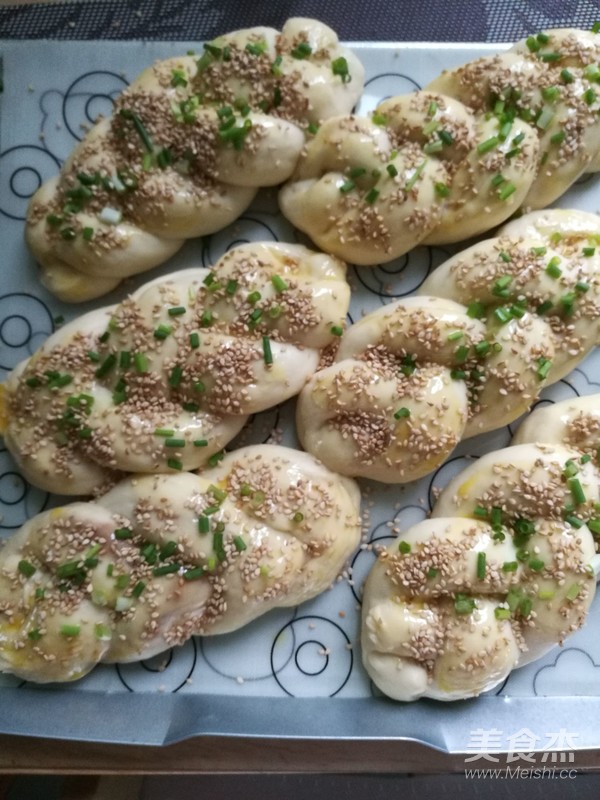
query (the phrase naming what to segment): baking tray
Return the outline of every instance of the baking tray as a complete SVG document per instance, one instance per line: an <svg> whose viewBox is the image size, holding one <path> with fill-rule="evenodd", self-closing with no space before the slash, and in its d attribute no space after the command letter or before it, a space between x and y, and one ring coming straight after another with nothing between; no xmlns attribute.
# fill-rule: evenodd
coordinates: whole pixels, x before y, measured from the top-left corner
<svg viewBox="0 0 600 800"><path fill-rule="evenodd" d="M510 751L523 730L528 732L528 750L545 750L558 730L568 734L569 749L600 748L600 606L595 602L586 628L539 662L515 672L493 693L475 700L449 704L426 701L399 705L379 695L362 670L358 637L361 585L375 557L371 545L387 543L400 529L426 517L436 492L473 457L508 444L516 424L461 444L446 464L429 477L404 487L386 487L363 481L365 536L363 545L333 589L301 607L275 611L234 634L191 641L176 650L137 665L99 667L74 685L37 687L8 676L0 676L0 733L118 743L165 744L195 736L416 740L445 752L467 752L481 745L480 731L494 730L493 750ZM75 307L61 304L38 284L35 265L23 242L23 224L28 198L41 182L52 175L99 113L110 113L111 101L140 70L156 59L200 48L198 43L0 41L5 87L0 100L0 239L2 246L0 301L0 380L22 359L28 356L62 320L114 301L153 276L183 267L210 265L233 244L255 240L305 241L278 213L274 191L264 191L237 222L218 234L188 243L165 267L129 282L106 298ZM357 112L370 112L382 98L420 88L443 69L499 49L500 45L352 43L366 67L366 87ZM378 268L348 269L353 291L350 321L388 301L414 293L429 272L449 256L450 248L426 247ZM6 450L0 446L0 536L8 536L30 516L61 501L25 484ZM596 352L566 378L542 394L544 403L599 391L600 359ZM294 444L293 402L255 417L243 435L246 443L267 440L274 428L285 430L285 443ZM600 182L587 176L556 205L594 211L600 207Z"/></svg>

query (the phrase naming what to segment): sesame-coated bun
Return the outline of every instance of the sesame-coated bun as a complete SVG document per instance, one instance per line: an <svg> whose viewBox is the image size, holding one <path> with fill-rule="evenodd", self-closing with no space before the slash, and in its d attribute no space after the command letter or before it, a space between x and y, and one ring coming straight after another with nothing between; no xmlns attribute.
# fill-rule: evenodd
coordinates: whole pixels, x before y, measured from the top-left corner
<svg viewBox="0 0 600 800"><path fill-rule="evenodd" d="M582 173L600 170L600 93L598 89L600 50L597 34L573 29L544 32L519 43L509 52L477 59L457 69L445 71L421 91L384 100L369 117L345 116L331 118L309 141L291 179L280 191L280 204L285 216L320 247L358 265L375 265L395 259L419 244L443 244L464 240L494 228L521 208L527 210L545 207L565 192Z"/></svg>
<svg viewBox="0 0 600 800"><path fill-rule="evenodd" d="M231 632L271 609L296 605L329 588L358 544L360 535L359 492L353 481L333 474L306 453L272 445L246 447L226 456L219 465L197 475L190 473L171 475L138 475L121 482L95 502L77 503L42 513L25 524L0 551L0 670L40 683L77 680L100 662L129 662L147 659L194 636Z"/></svg>
<svg viewBox="0 0 600 800"><path fill-rule="evenodd" d="M442 464L460 440L508 425L529 409L545 386L552 384L569 372L600 342L600 257L591 244L600 233L600 221L596 215L554 209L525 216L501 230L501 235L468 248L439 266L420 287L420 295L387 304L362 318L344 333L333 364L315 374L299 395L297 415L298 434L304 447L342 474L367 477L389 483L404 483L420 478Z"/></svg>
<svg viewBox="0 0 600 800"><path fill-rule="evenodd" d="M600 394L581 396L548 405L539 406L528 416L520 426L512 441L513 444L544 442L556 442L576 449L593 459L597 459L600 445Z"/></svg>
<svg viewBox="0 0 600 800"><path fill-rule="evenodd" d="M147 270L169 259L188 238L208 235L230 224L248 207L260 187L278 185L292 174L305 141L307 129L334 115L349 113L363 90L364 68L350 50L341 46L333 30L312 19L290 18L281 31L262 27L233 32L207 44L201 57L183 56L160 61L145 70L118 98L112 115L94 125L66 161L59 176L43 184L30 201L25 237L41 268L41 281L59 298L76 303L99 296L114 288L122 279Z"/></svg>
<svg viewBox="0 0 600 800"><path fill-rule="evenodd" d="M377 687L394 699L407 701L428 697L446 701L474 697L501 684L514 668L536 660L583 625L595 592L595 542L586 522L594 513L600 490L600 474L592 460L581 463L581 452L551 444L539 445L525 444L486 454L454 478L442 493L429 519L399 533L399 541L382 551L365 584L362 611L362 649L364 666ZM570 474L576 474L579 490L576 510L570 515L565 511L573 504L574 488Z"/></svg>
<svg viewBox="0 0 600 800"><path fill-rule="evenodd" d="M33 484L61 494L91 494L124 472L169 472L196 469L214 457L241 430L249 415L267 409L297 394L318 365L322 350L332 344L348 310L350 292L344 262L297 245L270 243L245 244L226 253L212 269L188 269L148 283L118 305L90 312L54 333L34 355L17 366L8 377L0 403L0 424L7 446L27 479Z"/></svg>

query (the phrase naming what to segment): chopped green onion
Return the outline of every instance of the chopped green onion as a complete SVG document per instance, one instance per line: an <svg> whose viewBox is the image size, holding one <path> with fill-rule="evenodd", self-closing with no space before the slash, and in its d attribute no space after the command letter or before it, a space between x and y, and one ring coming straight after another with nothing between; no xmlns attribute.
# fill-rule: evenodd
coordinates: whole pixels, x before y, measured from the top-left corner
<svg viewBox="0 0 600 800"><path fill-rule="evenodd" d="M498 145L500 140L498 136L493 136L481 142L477 146L477 150L480 154L484 154L494 149Z"/></svg>
<svg viewBox="0 0 600 800"><path fill-rule="evenodd" d="M23 575L28 578L32 577L36 571L36 567L27 560L20 560L18 563L18 571Z"/></svg>
<svg viewBox="0 0 600 800"><path fill-rule="evenodd" d="M398 549L401 554L405 555L410 553L412 549L410 544L403 540L399 542Z"/></svg>
<svg viewBox="0 0 600 800"><path fill-rule="evenodd" d="M190 347L193 349L197 349L200 345L200 338L198 332L194 332L189 335L189 337Z"/></svg>
<svg viewBox="0 0 600 800"><path fill-rule="evenodd" d="M242 537L238 535L233 538L233 542L235 547L238 552L241 552L247 549L247 545Z"/></svg>
<svg viewBox="0 0 600 800"><path fill-rule="evenodd" d="M364 197L365 202L369 204L374 204L379 196L380 191L373 187Z"/></svg>
<svg viewBox="0 0 600 800"><path fill-rule="evenodd" d="M581 505L585 503L586 499L585 493L579 479L575 478L571 478L566 482L571 492L571 494L576 505Z"/></svg>
<svg viewBox="0 0 600 800"><path fill-rule="evenodd" d="M467 596L463 594L457 594L454 601L454 608L456 613L460 615L467 615L472 613L476 606L474 599Z"/></svg>
<svg viewBox="0 0 600 800"><path fill-rule="evenodd" d="M541 356L537 361L537 365L536 374L539 380L545 380L547 377L552 367L552 361Z"/></svg>
<svg viewBox="0 0 600 800"><path fill-rule="evenodd" d="M502 566L502 571L505 572L516 572L518 568L518 563L517 561L513 561L511 562L504 562Z"/></svg>
<svg viewBox="0 0 600 800"><path fill-rule="evenodd" d="M114 533L115 539L120 540L124 540L133 538L133 531L129 528L123 527L121 528L115 529Z"/></svg>
<svg viewBox="0 0 600 800"><path fill-rule="evenodd" d="M157 577L175 573L179 571L180 567L178 564L165 564L154 568L152 571L153 575Z"/></svg>
<svg viewBox="0 0 600 800"><path fill-rule="evenodd" d="M344 331L342 326L336 325L330 327L330 333L335 336L340 337L342 336Z"/></svg>
<svg viewBox="0 0 600 800"><path fill-rule="evenodd" d="M77 637L80 633L81 629L80 625L68 624L63 624L60 628L60 634L66 637Z"/></svg>
<svg viewBox="0 0 600 800"><path fill-rule="evenodd" d="M530 569L536 572L540 572L544 569L545 565L543 560L538 558L531 558L528 563Z"/></svg>
<svg viewBox="0 0 600 800"><path fill-rule="evenodd" d="M510 610L503 607L499 606L494 609L494 614L496 619L501 620L505 620L510 618L511 614Z"/></svg>
<svg viewBox="0 0 600 800"><path fill-rule="evenodd" d="M402 418L406 418L410 417L410 411L409 409L405 407L400 407L394 414L394 418L398 420Z"/></svg>
<svg viewBox="0 0 600 800"><path fill-rule="evenodd" d="M572 602L576 600L580 593L581 587L577 584L572 584L569 588L566 593L566 599Z"/></svg>
<svg viewBox="0 0 600 800"><path fill-rule="evenodd" d="M146 355L142 353L134 353L134 366L137 372L142 374L148 371L149 364L148 359Z"/></svg>
<svg viewBox="0 0 600 800"><path fill-rule="evenodd" d="M517 187L513 182L508 182L502 186L498 193L498 196L501 201L505 201L515 192Z"/></svg>
<svg viewBox="0 0 600 800"><path fill-rule="evenodd" d="M351 77L348 68L348 64L346 58L340 57L332 61L332 70L333 74L341 77L342 82L346 83L350 81Z"/></svg>
<svg viewBox="0 0 600 800"><path fill-rule="evenodd" d="M486 552L479 552L477 556L477 578L484 581L486 574Z"/></svg>
<svg viewBox="0 0 600 800"><path fill-rule="evenodd" d="M194 440L193 442L193 446L196 447L205 447L208 445L208 441L204 439L200 439L198 440Z"/></svg>
<svg viewBox="0 0 600 800"><path fill-rule="evenodd" d="M164 443L166 447L177 448L184 448L186 443L185 439L175 438L167 438Z"/></svg>
<svg viewBox="0 0 600 800"><path fill-rule="evenodd" d="M169 385L173 388L179 388L183 375L183 367L177 364L171 371L168 380Z"/></svg>
<svg viewBox="0 0 600 800"><path fill-rule="evenodd" d="M177 459L173 458L169 458L167 461L167 466L171 469L175 470L180 471L183 469L183 465L181 461Z"/></svg>
<svg viewBox="0 0 600 800"><path fill-rule="evenodd" d="M164 324L161 324L155 329L153 334L154 338L161 340L165 340L172 332L172 327Z"/></svg>

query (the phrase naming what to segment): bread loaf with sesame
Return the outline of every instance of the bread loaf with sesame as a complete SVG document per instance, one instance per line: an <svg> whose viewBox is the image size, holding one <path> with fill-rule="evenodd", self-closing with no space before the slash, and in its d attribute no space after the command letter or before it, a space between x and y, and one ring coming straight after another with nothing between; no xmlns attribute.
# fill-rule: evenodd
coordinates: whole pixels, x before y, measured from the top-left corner
<svg viewBox="0 0 600 800"><path fill-rule="evenodd" d="M595 593L598 561L592 528L599 525L596 508L600 497L600 473L595 461L562 444L520 444L485 455L457 475L443 491L433 509L432 518L401 532L398 540L381 552L366 581L363 597L361 640L364 666L377 687L394 699L408 701L426 697L449 701L476 696L501 684L514 669L538 658L583 626Z"/></svg>
<svg viewBox="0 0 600 800"><path fill-rule="evenodd" d="M140 475L124 480L95 502L79 502L45 512L28 521L0 550L0 669L34 682L71 681L86 675L98 662L131 662L149 658L194 636L232 632L272 608L294 606L328 589L357 545L360 537L359 493L354 481L333 474L305 453L273 445L257 445L230 453L219 465L199 474Z"/></svg>
<svg viewBox="0 0 600 800"><path fill-rule="evenodd" d="M509 218L518 209L531 210L546 207L567 190L582 173L600 170L600 95L597 91L600 55L599 34L572 29L545 32L516 44L511 51L475 60L458 69L445 71L422 91L383 100L369 117L342 116L328 120L310 140L290 181L279 191L282 211L295 226L306 232L319 247L358 265L375 265L393 260L420 244L442 244L460 241L486 232Z"/></svg>
<svg viewBox="0 0 600 800"><path fill-rule="evenodd" d="M113 114L95 125L67 159L59 175L43 184L30 201L26 230L27 243L41 267L41 279L48 289L64 300L78 302L105 294L127 277L148 270L172 256L188 238L210 234L230 224L248 207L259 187L277 185L290 176L304 144L306 132L330 116L349 112L362 92L365 71L356 56L340 44L335 33L327 26L309 18L288 19L281 32L261 26L228 34L205 45L202 57L189 55L161 61L144 71L117 99Z"/></svg>
<svg viewBox="0 0 600 800"><path fill-rule="evenodd" d="M250 243L227 252L212 269L189 269L149 282L119 304L91 312L56 331L35 354L17 366L8 377L0 401L0 420L5 443L28 481L47 490L70 496L95 493L127 472L172 472L195 469L218 457L223 447L239 432L250 415L273 406L298 393L318 365L322 351L334 342L346 316L350 297L345 264L334 257L316 253L296 244Z"/></svg>
<svg viewBox="0 0 600 800"><path fill-rule="evenodd" d="M444 262L420 287L420 295L387 304L357 321L343 336L333 364L315 374L298 397L297 424L303 446L340 474L366 477L389 483L403 483L418 479L441 465L461 439L490 431L514 421L531 407L542 388L562 378L600 342L600 251L596 246L600 232L600 218L587 212L554 210L529 214L502 228L498 236L473 246Z"/></svg>

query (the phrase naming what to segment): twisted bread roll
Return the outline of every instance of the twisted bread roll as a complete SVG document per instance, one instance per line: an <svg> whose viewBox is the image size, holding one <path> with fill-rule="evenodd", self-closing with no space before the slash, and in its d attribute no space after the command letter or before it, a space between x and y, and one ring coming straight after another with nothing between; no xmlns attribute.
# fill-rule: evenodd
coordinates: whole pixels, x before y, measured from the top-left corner
<svg viewBox="0 0 600 800"><path fill-rule="evenodd" d="M509 224L502 235L469 248L441 265L421 286L422 295L389 304L365 316L345 333L333 364L315 374L300 394L297 410L298 433L303 446L331 468L345 475L362 476L390 483L402 483L418 479L441 464L461 439L509 424L529 408L542 388L563 376L600 341L600 303L599 256L590 244L600 233L598 217L580 212L550 211ZM528 231L536 226L535 236Z"/></svg>
<svg viewBox="0 0 600 800"><path fill-rule="evenodd" d="M88 494L117 479L120 472L169 472L194 469L212 459L240 430L249 416L295 395L317 368L321 351L334 340L349 306L349 288L345 280L345 265L336 259L294 245L253 243L236 248L222 257L213 270L189 269L149 283L118 305L88 313L53 334L33 356L16 367L4 386L4 435L7 446L30 483L61 494Z"/></svg>
<svg viewBox="0 0 600 800"><path fill-rule="evenodd" d="M589 525L600 525L595 509L600 493L600 473L593 461L582 458L581 452L558 445L524 444L491 453L475 462L449 483L433 509L433 517L402 532L400 540L381 553L365 584L363 599L362 651L365 668L377 686L392 698L408 701L424 696L442 700L453 700L475 696L500 684L514 668L533 661L582 626L595 593L595 544Z"/></svg>
<svg viewBox="0 0 600 800"><path fill-rule="evenodd" d="M357 544L360 536L359 493L355 483L331 473L306 454L282 447L264 445L245 448L225 457L219 466L200 474L136 476L120 483L96 502L76 503L42 513L25 524L0 550L0 669L37 682L77 680L100 662L129 662L148 658L193 636L231 632L272 608L299 604L328 588Z"/></svg>
<svg viewBox="0 0 600 800"><path fill-rule="evenodd" d="M369 118L343 116L329 120L309 143L290 182L280 191L280 204L285 215L324 249L359 265L374 265L394 259L420 244L453 243L482 233L505 221L518 207L543 208L561 195L583 172L600 170L600 95L597 91L600 54L599 36L585 31L561 30L530 37L507 53L478 59L458 69L445 72L421 91L383 101Z"/></svg>
<svg viewBox="0 0 600 800"><path fill-rule="evenodd" d="M339 43L335 32L315 20L294 17L284 25L282 32L262 27L234 32L205 45L203 57L183 56L162 61L144 71L117 99L113 115L97 123L70 155L59 176L45 183L31 200L26 231L27 242L42 268L42 281L54 294L68 301L83 301L106 293L126 277L150 269L173 255L187 238L207 235L231 223L250 203L259 187L279 184L291 175L305 140L305 130L332 115L349 112L362 91L364 69L356 57Z"/></svg>
<svg viewBox="0 0 600 800"><path fill-rule="evenodd" d="M511 124L516 117L531 122L539 138L540 148L535 178L523 202L526 208L537 209L547 206L564 193L583 172L594 172L600 170L600 100L597 89L600 72L600 39L595 32L573 29L557 29L543 32L518 42L511 50L497 55L480 58L454 70L448 70L428 85L427 89L458 98L476 111L495 111L500 126Z"/></svg>

